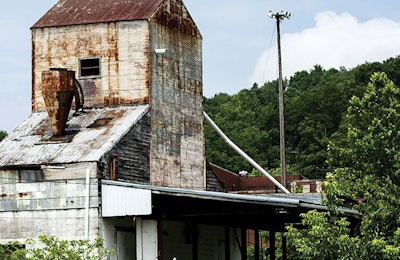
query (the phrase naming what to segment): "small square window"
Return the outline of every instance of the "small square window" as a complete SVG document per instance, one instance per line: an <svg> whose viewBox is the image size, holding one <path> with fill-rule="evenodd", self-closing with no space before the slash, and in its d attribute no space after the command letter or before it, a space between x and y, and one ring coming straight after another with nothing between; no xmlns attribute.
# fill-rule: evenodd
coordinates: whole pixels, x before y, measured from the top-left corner
<svg viewBox="0 0 400 260"><path fill-rule="evenodd" d="M100 58L92 58L88 59L80 59L80 76L83 77L100 76Z"/></svg>

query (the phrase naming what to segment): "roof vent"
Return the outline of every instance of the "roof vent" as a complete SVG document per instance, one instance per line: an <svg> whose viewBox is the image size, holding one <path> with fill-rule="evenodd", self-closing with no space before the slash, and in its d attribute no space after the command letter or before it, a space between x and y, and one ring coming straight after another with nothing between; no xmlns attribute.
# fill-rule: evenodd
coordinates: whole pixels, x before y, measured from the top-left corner
<svg viewBox="0 0 400 260"><path fill-rule="evenodd" d="M42 91L50 122L52 130L54 136L61 136L64 134L66 125L71 107L72 102L74 94L74 87L75 71L70 71L64 68L52 68L49 70L42 72Z"/></svg>

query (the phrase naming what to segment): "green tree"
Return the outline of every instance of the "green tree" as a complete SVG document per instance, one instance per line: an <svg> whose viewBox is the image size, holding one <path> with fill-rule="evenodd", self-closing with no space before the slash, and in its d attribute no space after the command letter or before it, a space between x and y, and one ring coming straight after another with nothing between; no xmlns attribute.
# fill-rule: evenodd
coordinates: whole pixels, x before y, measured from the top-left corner
<svg viewBox="0 0 400 260"><path fill-rule="evenodd" d="M210 99L204 99L204 108L207 113L233 142L234 142L256 161L266 168L276 168L279 164L279 134L277 106L278 102L276 82L272 82L259 87L255 85L250 89L244 89L231 96L224 94L219 94ZM236 172L243 170L252 171L252 166L240 156L221 139L210 126L205 124L206 148L206 154L209 161Z"/></svg>
<svg viewBox="0 0 400 260"><path fill-rule="evenodd" d="M96 239L95 241L79 240L61 240L54 236L50 236L40 235L38 241L31 239L25 242L29 245L27 249L20 243L14 241L4 245L0 245L0 259L9 260L35 260L39 259L54 260L88 260L92 259L95 260L104 259L108 256L113 254L113 250L104 247L102 239ZM35 245L39 242L40 246Z"/></svg>
<svg viewBox="0 0 400 260"><path fill-rule="evenodd" d="M347 72L333 69L326 71L320 66L316 66L309 72L301 72L297 73L290 79L290 83L286 95L286 125L288 154L295 153L296 158L289 158L291 164L295 164L295 170L299 173L310 178L324 178L327 170L326 160L327 156L326 152L328 142L332 136L339 128L343 113L348 107L348 97L346 92L349 82L345 80L347 76Z"/></svg>
<svg viewBox="0 0 400 260"><path fill-rule="evenodd" d="M382 62L364 63L350 70L344 68L324 70L319 64L309 71L300 71L295 73L285 85L285 131L287 162L295 172L309 178L319 178L323 179L330 168L326 162L328 158L327 149L329 142L333 140L346 142L346 127L343 123L343 117L347 110L350 98L354 96L361 98L366 90L370 77L374 72L383 71L393 80L395 84L400 85L400 57L395 57ZM278 100L277 81L272 81L259 86L255 84L249 89L245 89L233 95L221 93L213 97L204 99L204 109L208 114L227 135L247 153L268 170L279 168L279 139ZM251 172L251 166L241 158L219 138L219 137L206 123L205 127L206 147L206 155L208 160L233 171L247 170Z"/></svg>
<svg viewBox="0 0 400 260"><path fill-rule="evenodd" d="M346 218L342 217L332 217L328 212L319 212L314 210L302 215L302 225L308 228L303 229L299 229L292 226L288 227L287 237L290 244L295 246L296 252L289 250L291 252L293 259L337 260L340 259L344 260L351 259L368 259L367 251L365 246L359 237L350 237L350 224Z"/></svg>
<svg viewBox="0 0 400 260"><path fill-rule="evenodd" d="M8 135L6 131L0 130L0 141L1 141Z"/></svg>
<svg viewBox="0 0 400 260"><path fill-rule="evenodd" d="M293 227L289 228L290 241L304 259L400 259L400 202L398 198L400 194L400 90L384 73L373 73L363 97L352 97L345 119L345 139L337 143L330 143L328 156L330 164L336 168L335 172L329 175L326 184L327 203L330 211L323 213L310 212L304 215L303 224L308 227L302 231ZM339 206L351 207L363 215L359 232L356 236L350 237L349 221L337 212ZM335 258L326 258L330 254Z"/></svg>

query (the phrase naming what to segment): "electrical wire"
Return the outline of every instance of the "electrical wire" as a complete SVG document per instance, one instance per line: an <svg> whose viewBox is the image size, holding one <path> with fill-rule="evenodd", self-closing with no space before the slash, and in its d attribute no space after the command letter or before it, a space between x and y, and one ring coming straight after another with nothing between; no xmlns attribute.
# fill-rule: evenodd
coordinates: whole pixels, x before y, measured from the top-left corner
<svg viewBox="0 0 400 260"><path fill-rule="evenodd" d="M269 60L270 53L272 48L273 41L275 36L277 26L275 22L274 24L273 31L271 37L269 48L268 48L266 61L264 67L262 78L263 80L265 77L266 73Z"/></svg>

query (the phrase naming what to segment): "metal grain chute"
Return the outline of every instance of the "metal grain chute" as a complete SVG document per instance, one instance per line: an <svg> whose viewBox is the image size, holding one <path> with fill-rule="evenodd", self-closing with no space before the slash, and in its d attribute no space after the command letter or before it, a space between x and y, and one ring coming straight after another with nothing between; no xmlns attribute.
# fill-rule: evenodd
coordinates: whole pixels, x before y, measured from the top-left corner
<svg viewBox="0 0 400 260"><path fill-rule="evenodd" d="M66 125L71 107L72 101L74 96L75 84L75 72L62 68L54 68L42 72L42 91L52 130L54 136L61 136L64 134Z"/></svg>

